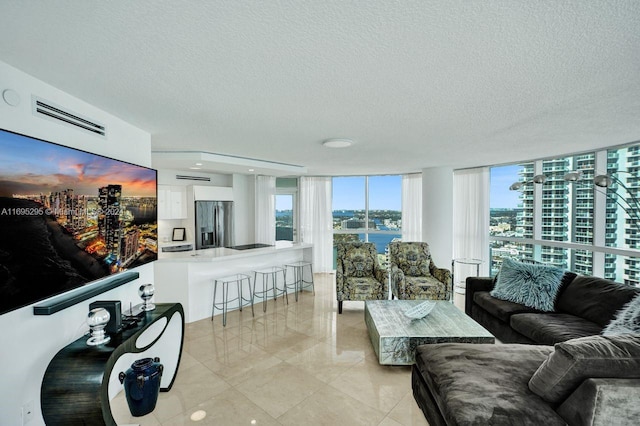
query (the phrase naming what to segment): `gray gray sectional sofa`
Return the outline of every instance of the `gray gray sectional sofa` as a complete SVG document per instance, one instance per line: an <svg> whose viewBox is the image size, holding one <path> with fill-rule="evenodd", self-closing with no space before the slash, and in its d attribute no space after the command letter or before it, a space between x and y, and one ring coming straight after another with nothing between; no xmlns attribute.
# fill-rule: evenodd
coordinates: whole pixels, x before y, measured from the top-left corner
<svg viewBox="0 0 640 426"><path fill-rule="evenodd" d="M555 312L543 312L520 304L494 298L490 293L494 287L496 280L488 277L471 277L466 280L465 312L494 335L499 340L504 343L522 343L551 345L574 338L600 334L604 328L621 308L640 293L640 288L613 282L605 279L588 276L579 276L570 272L565 272L555 303Z"/></svg>
<svg viewBox="0 0 640 426"><path fill-rule="evenodd" d="M476 344L448 343L418 346L416 353L416 363L412 368L412 386L414 397L431 426L512 425L527 426L554 425L589 426L636 426L640 420L640 335L622 335L618 336L592 336L570 340L554 346L517 344Z"/></svg>
<svg viewBox="0 0 640 426"><path fill-rule="evenodd" d="M496 282L490 278L468 278L466 285L466 313L490 331L502 344L458 344L450 343L418 346L412 373L413 394L431 426L450 425L640 425L640 334L616 333L607 336L602 333L623 307L637 303L640 289L598 278L581 276L568 272L562 276L552 312L546 312L492 297L490 293Z"/></svg>

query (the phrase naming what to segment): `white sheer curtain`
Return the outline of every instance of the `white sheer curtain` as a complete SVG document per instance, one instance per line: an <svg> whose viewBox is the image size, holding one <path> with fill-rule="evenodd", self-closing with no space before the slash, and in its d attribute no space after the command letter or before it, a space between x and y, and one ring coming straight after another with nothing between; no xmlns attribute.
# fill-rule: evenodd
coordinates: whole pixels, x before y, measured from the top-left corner
<svg viewBox="0 0 640 426"><path fill-rule="evenodd" d="M260 176L256 176L255 195L256 202L255 223L255 242L260 243L274 245L276 236L275 231L275 207L276 179L272 176Z"/></svg>
<svg viewBox="0 0 640 426"><path fill-rule="evenodd" d="M414 241L422 241L422 173L402 175L402 240L407 242Z"/></svg>
<svg viewBox="0 0 640 426"><path fill-rule="evenodd" d="M332 179L328 177L300 177L300 218L301 242L313 245L313 254L314 272L331 272L333 268L333 245L332 222Z"/></svg>
<svg viewBox="0 0 640 426"><path fill-rule="evenodd" d="M480 269L480 276L489 276L489 220L489 207L490 173L488 167L454 171L454 216L453 231L454 235L453 248L454 258L470 258L483 260Z"/></svg>

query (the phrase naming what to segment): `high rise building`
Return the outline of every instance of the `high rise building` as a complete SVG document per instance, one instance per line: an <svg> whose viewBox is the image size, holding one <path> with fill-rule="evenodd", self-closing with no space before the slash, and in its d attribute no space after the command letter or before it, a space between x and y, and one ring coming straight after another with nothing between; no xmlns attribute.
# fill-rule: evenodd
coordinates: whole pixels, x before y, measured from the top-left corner
<svg viewBox="0 0 640 426"><path fill-rule="evenodd" d="M109 186L99 188L99 199L98 203L99 207L98 222L99 234L104 240L110 263L115 263L119 260L120 250L121 228L120 218L121 198L122 185L107 185Z"/></svg>
<svg viewBox="0 0 640 426"><path fill-rule="evenodd" d="M597 190L605 193L605 204L604 239L606 247L640 248L640 218L636 212L640 210L638 199L640 195L640 145L607 151L606 171L595 171L595 154L591 153L557 159L541 161L543 173L546 177L545 183L541 185L539 202L535 199L536 185L529 184L522 187L517 218L516 236L522 238L592 245L594 241L594 195ZM593 254L590 250L570 249L548 245L535 246L524 243L519 251L519 258L537 261L588 275L593 273ZM640 258L620 257L610 253L604 253L604 277L610 279L635 284L640 281ZM615 177L613 186L607 188L593 187L593 177L599 173ZM531 182L534 176L534 163L522 164L519 174L522 181ZM571 184L564 181L565 174L573 171L581 171L581 179ZM540 235L534 235L534 214L540 214ZM537 209L536 202L542 203Z"/></svg>
<svg viewBox="0 0 640 426"><path fill-rule="evenodd" d="M640 248L640 219L639 215L640 211L640 206L638 200L640 196L640 182L639 178L640 168L640 145L629 146L618 150L619 157L618 166L619 173L617 175L618 182L612 187L607 189L612 193L617 194L617 209L620 214L625 214L625 221L618 225L624 225L623 235L619 235L618 246L635 249ZM622 279L625 283L636 284L640 281L640 258L630 257L623 259L624 274Z"/></svg>
<svg viewBox="0 0 640 426"><path fill-rule="evenodd" d="M121 263L123 267L126 266L137 257L138 253L139 246L140 232L137 227L133 227L123 235L122 239L121 250Z"/></svg>

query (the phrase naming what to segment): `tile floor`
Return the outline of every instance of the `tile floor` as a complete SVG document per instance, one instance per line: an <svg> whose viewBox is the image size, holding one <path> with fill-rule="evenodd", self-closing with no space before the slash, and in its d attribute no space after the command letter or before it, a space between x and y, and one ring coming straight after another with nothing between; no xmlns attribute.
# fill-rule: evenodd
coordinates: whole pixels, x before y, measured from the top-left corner
<svg viewBox="0 0 640 426"><path fill-rule="evenodd" d="M380 366L368 337L364 319L364 302L344 302L342 315L337 314L334 274L315 274L316 294L302 293L297 303L291 294L287 306L281 297L275 302L269 299L266 314L262 310L262 304L255 305L255 317L251 316L251 308L228 313L227 327L222 327L222 317L217 314L212 323L210 318L187 324L182 358L177 378L170 392L161 392L155 409L149 416L130 417L123 392L111 402L117 424L164 425L373 425L390 426L429 425L412 397L409 366ZM205 417L197 421L191 419L199 415Z"/></svg>

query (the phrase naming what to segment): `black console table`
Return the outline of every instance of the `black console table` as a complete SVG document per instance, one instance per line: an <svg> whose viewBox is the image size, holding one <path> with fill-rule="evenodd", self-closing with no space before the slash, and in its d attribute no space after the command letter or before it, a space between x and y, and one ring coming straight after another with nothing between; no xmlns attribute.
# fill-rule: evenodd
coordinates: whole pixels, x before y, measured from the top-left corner
<svg viewBox="0 0 640 426"><path fill-rule="evenodd" d="M116 425L109 403L122 389L118 376L119 372L127 370L135 360L148 357L159 357L164 367L160 390L165 392L171 389L176 376L181 356L184 336L184 313L182 305L178 303L156 304L156 309L142 313L138 325L111 336L111 340L107 344L96 346L86 346L88 336L84 336L73 342L58 352L49 364L45 373L41 389L41 407L44 420L47 425Z"/></svg>

